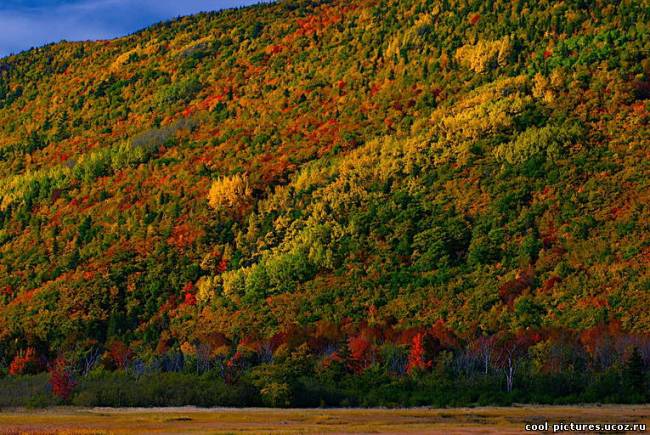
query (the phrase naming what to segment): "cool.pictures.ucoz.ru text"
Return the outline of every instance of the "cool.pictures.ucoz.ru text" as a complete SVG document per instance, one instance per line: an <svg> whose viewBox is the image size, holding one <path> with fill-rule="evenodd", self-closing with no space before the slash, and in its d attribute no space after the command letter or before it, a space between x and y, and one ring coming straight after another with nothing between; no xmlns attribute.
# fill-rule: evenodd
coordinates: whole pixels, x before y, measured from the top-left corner
<svg viewBox="0 0 650 435"><path fill-rule="evenodd" d="M525 424L525 431L533 431L546 432L551 431L555 433L560 432L591 432L595 431L616 432L625 432L632 431L645 432L647 427L646 423L576 423L572 422L568 423L563 422L550 424L547 422L536 424Z"/></svg>

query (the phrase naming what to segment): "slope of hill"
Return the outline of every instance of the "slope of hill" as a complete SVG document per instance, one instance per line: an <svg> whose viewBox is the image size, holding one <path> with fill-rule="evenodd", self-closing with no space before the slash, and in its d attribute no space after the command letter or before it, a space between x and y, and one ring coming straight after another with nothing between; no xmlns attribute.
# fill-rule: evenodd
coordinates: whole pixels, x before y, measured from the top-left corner
<svg viewBox="0 0 650 435"><path fill-rule="evenodd" d="M376 0L287 2L182 18L114 41L54 44L1 60L0 71L0 366L12 374L41 370L58 356L74 366L100 355L103 367L120 368L177 358L225 367L270 366L302 351L318 367L338 364L353 375L381 365L390 374L448 368L458 374L484 363L485 372L511 366L515 349L533 374L622 368L636 346L646 369L650 360L650 282L648 274L648 115L650 91L650 6L646 1L594 2Z"/></svg>

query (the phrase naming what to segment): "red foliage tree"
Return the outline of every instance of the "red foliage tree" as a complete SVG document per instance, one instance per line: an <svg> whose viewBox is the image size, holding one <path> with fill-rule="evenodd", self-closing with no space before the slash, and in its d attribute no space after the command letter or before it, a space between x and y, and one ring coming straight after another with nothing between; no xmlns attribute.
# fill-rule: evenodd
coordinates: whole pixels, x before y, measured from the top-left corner
<svg viewBox="0 0 650 435"><path fill-rule="evenodd" d="M194 306L192 305L196 305L197 301L195 295L194 296L195 287L192 282L188 282L184 287L183 289L184 295L184 304Z"/></svg>
<svg viewBox="0 0 650 435"><path fill-rule="evenodd" d="M431 366L432 361L426 361L425 355L424 340L424 333L417 333L413 338L411 347L408 359L407 372L410 373L414 370L425 370Z"/></svg>
<svg viewBox="0 0 650 435"><path fill-rule="evenodd" d="M39 362L34 348L29 347L24 351L19 352L14 358L11 363L9 367L8 373L13 376L25 374L34 373L38 371L39 367Z"/></svg>
<svg viewBox="0 0 650 435"><path fill-rule="evenodd" d="M9 286L3 287L5 288L0 289L0 295L11 296L13 296L14 292L12 288Z"/></svg>
<svg viewBox="0 0 650 435"><path fill-rule="evenodd" d="M192 305L190 306L196 305L196 298L193 294L189 293L187 293L185 294L184 303L187 305Z"/></svg>
<svg viewBox="0 0 650 435"><path fill-rule="evenodd" d="M438 319L435 324L431 328L429 334L434 341L436 345L440 350L447 349L452 349L457 348L459 344L453 330L446 326L444 319Z"/></svg>
<svg viewBox="0 0 650 435"><path fill-rule="evenodd" d="M116 340L110 343L109 349L109 353L115 365L119 369L125 369L127 366L132 354L132 352L126 344L119 340Z"/></svg>
<svg viewBox="0 0 650 435"><path fill-rule="evenodd" d="M512 307L515 300L524 290L533 284L534 274L534 270L530 269L518 273L515 279L506 282L499 287L499 294L502 301L511 307Z"/></svg>
<svg viewBox="0 0 650 435"><path fill-rule="evenodd" d="M552 290L554 286L562 281L562 278L554 275L545 280L542 286L543 290L546 291Z"/></svg>
<svg viewBox="0 0 650 435"><path fill-rule="evenodd" d="M329 367L334 363L340 363L344 361L344 360L336 351L331 354L326 356L322 359L321 363L324 368L328 368Z"/></svg>
<svg viewBox="0 0 650 435"><path fill-rule="evenodd" d="M223 373L224 381L228 384L232 384L236 382L239 376L240 372L243 367L244 359L244 355L240 351L236 351L234 355L225 362L223 369Z"/></svg>
<svg viewBox="0 0 650 435"><path fill-rule="evenodd" d="M50 384L52 388L52 393L56 396L64 400L68 400L72 393L76 385L68 365L64 358L57 358L49 368L50 380Z"/></svg>
<svg viewBox="0 0 650 435"><path fill-rule="evenodd" d="M217 267L217 271L218 273L222 273L226 271L228 266L228 262L225 258L221 258L221 259Z"/></svg>
<svg viewBox="0 0 650 435"><path fill-rule="evenodd" d="M608 324L602 323L591 328L584 330L580 335L580 341L584 348L591 358L591 363L594 368L605 369L609 367L615 362L617 354L616 345L617 341L621 341L624 335L621 329L621 325L620 321L612 321Z"/></svg>
<svg viewBox="0 0 650 435"><path fill-rule="evenodd" d="M350 337L348 340L348 348L350 352L350 367L356 372L360 372L367 368L374 360L374 353L372 344L365 334L359 334L361 335Z"/></svg>

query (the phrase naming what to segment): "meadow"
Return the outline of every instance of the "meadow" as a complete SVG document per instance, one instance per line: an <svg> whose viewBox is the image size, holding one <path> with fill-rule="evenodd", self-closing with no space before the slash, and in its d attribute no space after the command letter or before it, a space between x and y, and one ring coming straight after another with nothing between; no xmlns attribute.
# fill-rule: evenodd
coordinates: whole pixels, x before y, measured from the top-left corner
<svg viewBox="0 0 650 435"><path fill-rule="evenodd" d="M204 409L191 407L169 408L51 408L44 410L17 409L0 411L0 434L34 433L43 434L129 434L135 433L176 434L180 433L197 434L205 433L216 434L251 433L278 434L326 433L453 433L457 434L492 433L506 434L523 433L526 423L584 422L589 423L650 423L650 406L615 405L597 406L526 406L435 409L429 408L395 409L314 409L216 408Z"/></svg>

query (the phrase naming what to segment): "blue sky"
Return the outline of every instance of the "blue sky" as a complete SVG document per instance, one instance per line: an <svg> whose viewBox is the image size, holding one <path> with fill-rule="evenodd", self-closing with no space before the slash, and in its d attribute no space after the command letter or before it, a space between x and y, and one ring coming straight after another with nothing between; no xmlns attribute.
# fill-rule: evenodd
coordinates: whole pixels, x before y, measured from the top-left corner
<svg viewBox="0 0 650 435"><path fill-rule="evenodd" d="M125 35L160 21L201 11L216 10L259 3L260 0L0 0L0 57L52 42L57 42L63 39L70 41L104 39Z"/></svg>

